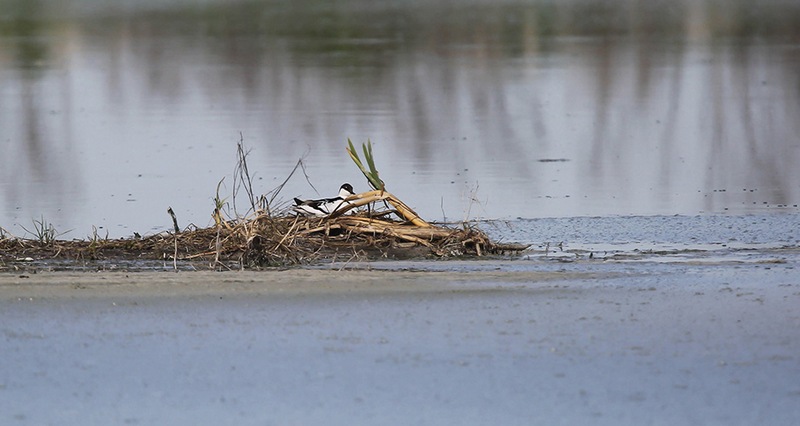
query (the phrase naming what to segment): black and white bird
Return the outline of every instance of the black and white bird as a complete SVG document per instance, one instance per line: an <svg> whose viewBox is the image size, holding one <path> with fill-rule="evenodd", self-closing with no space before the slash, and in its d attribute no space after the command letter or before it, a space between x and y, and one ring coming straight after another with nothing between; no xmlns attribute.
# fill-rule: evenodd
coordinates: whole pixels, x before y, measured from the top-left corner
<svg viewBox="0 0 800 426"><path fill-rule="evenodd" d="M349 196L354 195L353 187L348 183L344 183L340 188L339 192L337 197L331 198L311 200L301 200L295 197L293 210L298 213L307 216L325 217L349 203L345 199Z"/></svg>

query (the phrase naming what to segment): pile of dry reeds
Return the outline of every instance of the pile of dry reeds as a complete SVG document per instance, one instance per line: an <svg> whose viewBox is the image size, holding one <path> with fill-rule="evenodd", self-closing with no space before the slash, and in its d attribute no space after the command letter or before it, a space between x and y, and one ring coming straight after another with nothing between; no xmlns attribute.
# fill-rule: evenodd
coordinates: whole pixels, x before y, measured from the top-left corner
<svg viewBox="0 0 800 426"><path fill-rule="evenodd" d="M54 241L44 243L36 240L16 238L0 239L1 262L11 262L35 259L59 259L79 261L104 260L108 259L190 261L206 263L213 268L230 268L232 264L244 267L255 267L302 264L324 261L356 259L476 256L518 250L525 247L495 244L480 230L467 226L452 228L432 225L420 226L410 223L358 214L328 218L309 218L298 216L273 217L262 213L250 219L224 222L214 227L188 230L179 233L165 232L143 238Z"/></svg>
<svg viewBox="0 0 800 426"><path fill-rule="evenodd" d="M321 260L356 258L366 259L381 258L444 257L496 253L502 250L513 250L518 248L506 245L493 244L484 233L471 227L451 228L430 225L421 227L413 223L373 217L363 214L329 218L282 217L272 218L265 215L257 216L254 220L241 223L229 230L228 241L237 241L230 247L239 247L235 254L231 251L224 254L240 256L244 263L253 265L299 263Z"/></svg>
<svg viewBox="0 0 800 426"><path fill-rule="evenodd" d="M36 229L40 236L36 239L11 238L7 232L0 233L0 270L9 268L4 264L31 260L54 259L85 261L112 259L135 260L168 260L175 263L184 261L205 262L212 268L253 267L303 264L320 261L358 259L475 256L522 250L527 246L493 243L485 233L471 226L447 227L428 223L402 201L387 191L375 168L370 143L364 145L364 153L369 169L365 168L350 142L348 152L367 178L374 190L348 197L341 207L326 217L305 217L276 212L265 202L265 209L257 207L246 163L246 152L240 142L239 149L239 163L235 177L241 181L249 198L252 214L247 217L224 218L222 212L225 202L217 194L213 216L216 225L208 228L192 228L180 232L174 213L169 209L174 225L174 232L163 232L152 236L121 239L58 240L53 229L42 220Z"/></svg>

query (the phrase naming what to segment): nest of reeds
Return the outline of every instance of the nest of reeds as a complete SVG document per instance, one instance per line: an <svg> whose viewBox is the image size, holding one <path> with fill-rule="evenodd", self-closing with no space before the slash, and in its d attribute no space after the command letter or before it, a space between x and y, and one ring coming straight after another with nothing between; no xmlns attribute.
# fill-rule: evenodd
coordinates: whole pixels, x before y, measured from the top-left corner
<svg viewBox="0 0 800 426"><path fill-rule="evenodd" d="M355 258L366 259L387 258L442 257L473 255L479 256L491 253L519 249L512 246L495 244L481 231L472 227L450 228L438 226L421 227L411 223L359 214L332 218L321 218L288 217L274 218L259 216L247 223L243 223L231 229L228 238L237 239L239 250L225 254L241 257L246 264L252 265L302 263L323 259L329 260Z"/></svg>
<svg viewBox="0 0 800 426"><path fill-rule="evenodd" d="M0 239L0 250L5 258L1 262L20 262L25 260L54 259L77 261L92 261L113 259L133 261L152 260L175 262L193 261L205 263L215 268L282 266L341 260L400 259L433 257L478 256L521 250L523 246L493 243L486 234L470 225L453 228L433 225L422 227L407 222L383 218L370 217L364 213L328 218L310 218L299 216L272 217L262 212L247 220L227 221L211 228L191 229L178 233L166 232L142 238L61 241L56 240L45 243L30 239L10 238Z"/></svg>
<svg viewBox="0 0 800 426"><path fill-rule="evenodd" d="M184 259L202 258L208 261L218 262L235 261L247 266L301 264L329 260L392 258L438 257L473 255L479 256L516 248L492 243L486 234L472 227L450 228L435 226L420 227L412 223L384 218L371 217L366 214L349 215L332 218L310 218L299 216L272 217L265 214L259 214L252 219L219 226L216 231L200 230L179 234L177 243L180 252L181 245L194 247L194 253L184 255Z"/></svg>
<svg viewBox="0 0 800 426"><path fill-rule="evenodd" d="M250 198L253 214L247 217L224 218L222 212L225 202L217 195L213 217L216 225L206 228L191 228L180 232L174 213L169 209L174 225L174 232L163 232L152 236L121 239L57 240L51 226L45 226L44 219L36 229L40 237L33 239L12 238L0 233L0 270L9 269L5 264L46 259L60 259L76 261L119 259L131 261L172 261L177 266L177 262L206 262L213 268L256 267L305 264L322 261L387 258L401 259L429 257L478 256L523 250L527 245L493 243L484 232L465 223L455 228L428 223L398 198L387 191L375 168L370 143L364 144L364 153L369 169L364 166L349 139L348 153L364 174L373 190L347 197L341 207L324 217L307 217L272 211L266 202L266 208L257 209L246 164L246 155L240 143L237 172Z"/></svg>

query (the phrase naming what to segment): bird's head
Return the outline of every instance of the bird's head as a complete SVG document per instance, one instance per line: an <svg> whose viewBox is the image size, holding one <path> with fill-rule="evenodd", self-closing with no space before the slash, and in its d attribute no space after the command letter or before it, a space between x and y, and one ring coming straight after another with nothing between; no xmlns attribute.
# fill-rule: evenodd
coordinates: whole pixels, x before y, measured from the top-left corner
<svg viewBox="0 0 800 426"><path fill-rule="evenodd" d="M348 183L344 183L340 188L339 194L344 197L352 195L356 194L355 193L352 186Z"/></svg>

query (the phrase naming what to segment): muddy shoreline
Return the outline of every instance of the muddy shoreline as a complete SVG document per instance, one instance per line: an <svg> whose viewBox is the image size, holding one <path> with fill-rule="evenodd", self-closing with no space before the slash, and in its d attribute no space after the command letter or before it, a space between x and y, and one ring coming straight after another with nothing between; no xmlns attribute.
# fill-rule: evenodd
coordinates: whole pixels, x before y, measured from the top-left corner
<svg viewBox="0 0 800 426"><path fill-rule="evenodd" d="M600 278L597 273L475 271L465 272L444 272L369 270L341 270L297 269L216 272L212 271L112 272L45 272L14 274L0 274L0 300L10 300L21 297L61 298L170 297L270 295L274 294L319 295L342 293L386 294L391 293L422 293L450 291L457 287L461 291L478 290L496 286L510 286L534 282L543 283L557 280Z"/></svg>

